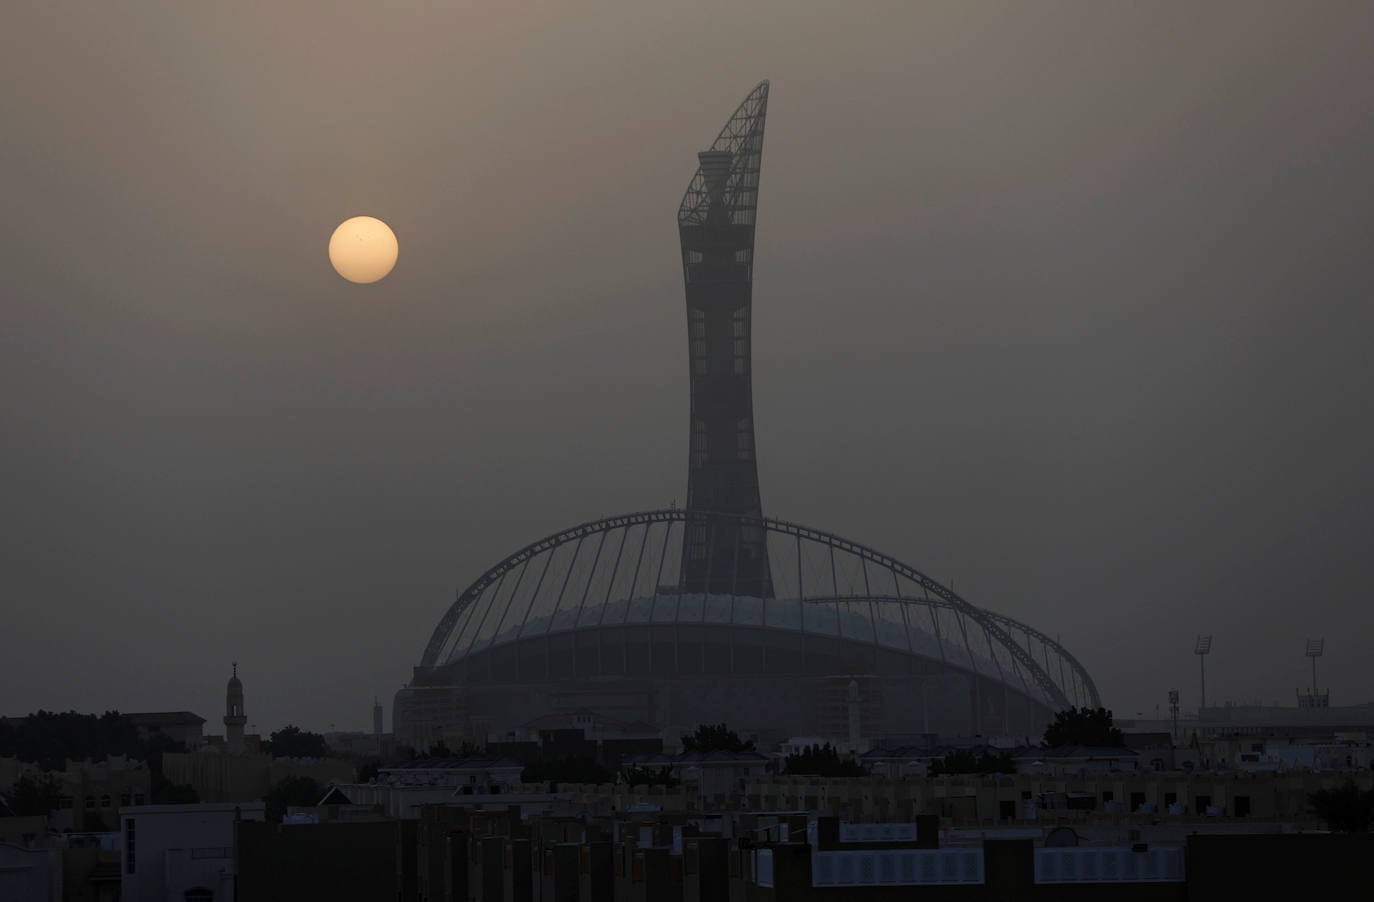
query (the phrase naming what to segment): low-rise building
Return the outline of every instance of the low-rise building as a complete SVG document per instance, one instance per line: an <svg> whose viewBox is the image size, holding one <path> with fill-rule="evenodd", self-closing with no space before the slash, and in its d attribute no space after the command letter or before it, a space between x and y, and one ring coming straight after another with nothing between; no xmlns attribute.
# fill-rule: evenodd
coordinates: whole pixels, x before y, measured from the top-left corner
<svg viewBox="0 0 1374 902"><path fill-rule="evenodd" d="M244 820L265 821L265 802L233 804L156 805L122 808L119 813L123 860L121 902L162 902L173 899L189 902L232 902L235 898L234 848L236 822Z"/></svg>
<svg viewBox="0 0 1374 902"><path fill-rule="evenodd" d="M23 845L0 841L0 899L21 902L61 902L63 895L60 851L46 846L34 845Z"/></svg>
<svg viewBox="0 0 1374 902"><path fill-rule="evenodd" d="M721 802L739 796L748 781L760 778L769 771L770 761L768 757L756 751L733 752L716 750L707 752L690 751L675 755L659 754L628 756L623 759L623 767L647 770L667 770L670 775L681 783L685 792L706 801Z"/></svg>
<svg viewBox="0 0 1374 902"><path fill-rule="evenodd" d="M356 775L355 761L348 759L326 758L277 758L260 754L228 755L210 747L193 753L164 753L162 765L164 775L171 783L188 785L194 788L200 800L207 802L230 802L262 799L275 784L289 777L307 777L325 785L334 782L350 782Z"/></svg>
<svg viewBox="0 0 1374 902"><path fill-rule="evenodd" d="M203 717L188 711L174 711L172 712L149 712L125 714L124 716L136 726L141 737L147 739L156 734L183 744L188 749L199 747L203 741L203 726L206 721Z"/></svg>

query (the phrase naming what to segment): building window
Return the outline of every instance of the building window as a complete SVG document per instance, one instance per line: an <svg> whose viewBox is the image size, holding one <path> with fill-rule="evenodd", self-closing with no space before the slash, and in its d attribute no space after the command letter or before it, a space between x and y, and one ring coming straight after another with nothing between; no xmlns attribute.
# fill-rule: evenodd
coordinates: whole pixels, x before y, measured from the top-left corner
<svg viewBox="0 0 1374 902"><path fill-rule="evenodd" d="M687 527L687 538L686 547L689 559L694 560L705 560L707 556L706 539L706 528L697 524Z"/></svg>
<svg viewBox="0 0 1374 902"><path fill-rule="evenodd" d="M146 798L143 793L136 793L134 797L134 804L140 806L145 805Z"/></svg>
<svg viewBox="0 0 1374 902"><path fill-rule="evenodd" d="M120 794L120 806L127 806L131 804L131 794L126 790Z"/></svg>
<svg viewBox="0 0 1374 902"><path fill-rule="evenodd" d="M742 308L733 312L732 319L733 345L733 367L735 375L744 375L747 370L749 347L749 308Z"/></svg>
<svg viewBox="0 0 1374 902"><path fill-rule="evenodd" d="M108 794L103 794L100 798L100 807L106 809L111 808L111 796Z"/></svg>
<svg viewBox="0 0 1374 902"><path fill-rule="evenodd" d="M737 460L748 461L754 459L754 438L751 418L746 417L737 420L736 443Z"/></svg>
<svg viewBox="0 0 1374 902"><path fill-rule="evenodd" d="M1237 817L1246 817L1250 815L1251 811L1251 800L1249 796L1242 795L1238 795L1233 798L1234 814Z"/></svg>
<svg viewBox="0 0 1374 902"><path fill-rule="evenodd" d="M136 820L128 817L125 821L125 854L126 858L125 869L125 874L134 874L136 870Z"/></svg>
<svg viewBox="0 0 1374 902"><path fill-rule="evenodd" d="M696 419L693 424L693 430L691 440L691 467L698 468L704 466L707 460L709 449L709 444L705 421Z"/></svg>
<svg viewBox="0 0 1374 902"><path fill-rule="evenodd" d="M85 810L90 811L94 810L96 806L96 798L93 796L87 796L84 800L84 806Z"/></svg>
<svg viewBox="0 0 1374 902"><path fill-rule="evenodd" d="M709 345L707 335L707 325L704 310L691 309L689 313L689 329L690 355L692 363L692 370L694 375L707 375L710 370L710 364Z"/></svg>

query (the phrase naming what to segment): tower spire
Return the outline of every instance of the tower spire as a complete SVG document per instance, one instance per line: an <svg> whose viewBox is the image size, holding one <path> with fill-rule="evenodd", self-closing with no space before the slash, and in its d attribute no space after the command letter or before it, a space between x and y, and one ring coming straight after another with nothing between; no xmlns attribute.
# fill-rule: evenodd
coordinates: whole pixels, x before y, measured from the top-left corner
<svg viewBox="0 0 1374 902"><path fill-rule="evenodd" d="M703 515L688 518L684 531L679 587L681 591L772 598L773 592L762 523L750 522L762 519L752 418L751 333L752 274L758 190L769 85L764 80L743 100L708 150L698 153L699 165L679 208L678 217L688 313L691 401L687 511Z"/></svg>
<svg viewBox="0 0 1374 902"><path fill-rule="evenodd" d="M226 689L226 711L223 721L225 728L225 744L227 754L240 755L244 753L244 726L247 720L245 712L243 686L237 675L237 661L232 663L232 674Z"/></svg>

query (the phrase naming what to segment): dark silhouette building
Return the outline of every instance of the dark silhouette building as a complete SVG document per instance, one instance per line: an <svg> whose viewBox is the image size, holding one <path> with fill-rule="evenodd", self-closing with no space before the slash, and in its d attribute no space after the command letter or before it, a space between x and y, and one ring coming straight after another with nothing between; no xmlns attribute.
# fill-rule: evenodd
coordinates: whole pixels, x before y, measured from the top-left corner
<svg viewBox="0 0 1374 902"><path fill-rule="evenodd" d="M740 104L709 149L698 154L700 165L681 202L678 218L686 294L691 390L687 511L741 515L756 522L762 516L753 425L750 334L755 226L769 82L764 81ZM764 598L773 596L763 530L747 520L690 517L685 528L679 588L682 592L728 593Z"/></svg>

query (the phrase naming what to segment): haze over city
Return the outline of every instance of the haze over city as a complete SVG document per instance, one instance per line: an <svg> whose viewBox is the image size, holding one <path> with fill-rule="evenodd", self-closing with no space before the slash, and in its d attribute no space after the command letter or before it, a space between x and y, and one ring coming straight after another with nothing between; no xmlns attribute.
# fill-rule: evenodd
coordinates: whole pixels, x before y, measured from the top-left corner
<svg viewBox="0 0 1374 902"><path fill-rule="evenodd" d="M329 9L19 6L5 10L0 87L7 214L0 223L0 390L6 652L0 710L218 710L231 661L238 661L254 726L361 727L409 676L452 596L512 550L560 528L610 514L686 503L688 372L675 204L720 118L761 78L772 82L753 282L754 424L763 511L847 535L919 567L969 600L1062 638L1121 718L1164 707L1171 687L1197 707L1196 633L1214 634L1207 698L1287 703L1310 681L1304 639L1326 637L1319 678L1337 705L1374 699L1369 540L1374 531L1371 309L1372 10L1365 5L1098 7L1087 4L864 4L800 11L792 3L427 10L347 3ZM325 252L333 228L358 213L384 218L400 241L396 270L371 286L342 281Z"/></svg>

